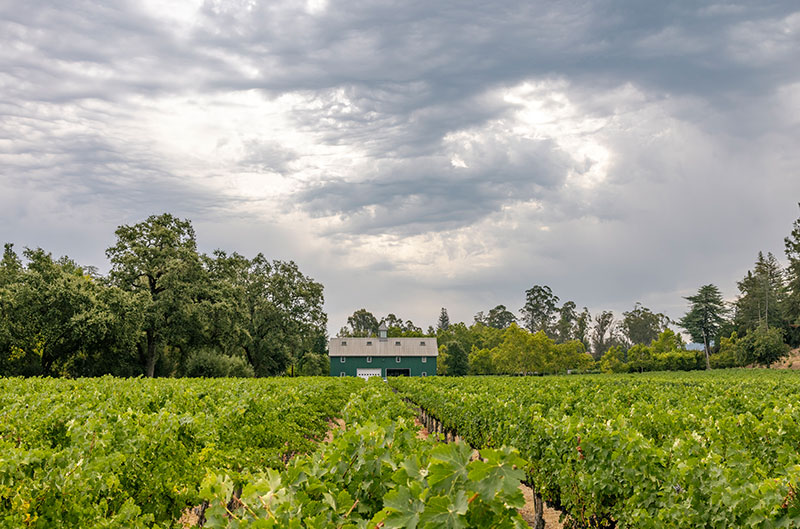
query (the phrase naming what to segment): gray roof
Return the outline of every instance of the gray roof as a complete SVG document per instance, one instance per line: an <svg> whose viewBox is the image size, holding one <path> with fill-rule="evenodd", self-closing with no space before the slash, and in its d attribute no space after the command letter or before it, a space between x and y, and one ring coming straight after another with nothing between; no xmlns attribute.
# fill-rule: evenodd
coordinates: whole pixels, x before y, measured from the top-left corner
<svg viewBox="0 0 800 529"><path fill-rule="evenodd" d="M388 357L401 356L438 356L438 345L435 337L396 338L381 339L377 338L361 338L344 337L329 339L329 353L331 357L338 356L373 356L377 357L384 356Z"/></svg>

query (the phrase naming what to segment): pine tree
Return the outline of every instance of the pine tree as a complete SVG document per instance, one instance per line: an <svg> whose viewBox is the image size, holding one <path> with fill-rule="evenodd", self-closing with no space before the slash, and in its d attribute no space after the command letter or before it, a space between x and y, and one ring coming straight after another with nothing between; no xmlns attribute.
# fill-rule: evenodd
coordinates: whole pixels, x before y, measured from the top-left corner
<svg viewBox="0 0 800 529"><path fill-rule="evenodd" d="M691 303L690 309L678 323L691 335L693 341L703 343L706 359L706 368L710 370L710 342L719 335L719 329L724 325L727 308L719 290L714 284L708 284L700 287L696 295L684 298Z"/></svg>
<svg viewBox="0 0 800 529"><path fill-rule="evenodd" d="M449 316L446 308L442 307L441 310L437 325L437 329L441 331L445 331L449 328L450 324Z"/></svg>
<svg viewBox="0 0 800 529"><path fill-rule="evenodd" d="M793 229L790 235L784 239L785 245L785 253L788 259L788 265L786 271L786 294L784 312L787 324L787 329L786 338L790 345L797 347L800 343L800 217L793 224Z"/></svg>
<svg viewBox="0 0 800 529"><path fill-rule="evenodd" d="M783 312L786 291L784 279L784 272L774 255L768 252L765 257L763 252L759 252L755 265L737 285L740 291L740 296L735 303L735 322L738 333L743 335L763 324L768 327L785 327L785 321Z"/></svg>

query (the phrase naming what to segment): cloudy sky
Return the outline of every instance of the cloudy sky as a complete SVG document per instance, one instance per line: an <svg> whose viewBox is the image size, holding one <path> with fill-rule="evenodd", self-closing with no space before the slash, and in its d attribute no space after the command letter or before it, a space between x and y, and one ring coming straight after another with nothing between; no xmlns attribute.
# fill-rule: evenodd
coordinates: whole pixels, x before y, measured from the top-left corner
<svg viewBox="0 0 800 529"><path fill-rule="evenodd" d="M706 283L716 283L729 299L759 250L782 253L782 240L800 213L800 11L797 0L719 3L612 0L519 1L145 0L127 2L0 0L0 240L43 249L107 270L104 250L114 242L114 227L166 211L193 220L203 252L216 248L296 261L302 270L324 284L331 331L343 326L347 315L362 306L379 315L393 312L426 328L446 306L453 320L465 320L500 303L519 310L527 288L539 283L591 310L631 308L636 301L677 318L685 311L684 297Z"/></svg>

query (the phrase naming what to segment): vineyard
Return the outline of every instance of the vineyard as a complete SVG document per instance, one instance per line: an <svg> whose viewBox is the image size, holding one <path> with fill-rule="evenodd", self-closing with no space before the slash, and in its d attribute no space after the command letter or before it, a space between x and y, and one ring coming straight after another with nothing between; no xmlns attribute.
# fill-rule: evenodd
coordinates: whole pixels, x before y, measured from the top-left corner
<svg viewBox="0 0 800 529"><path fill-rule="evenodd" d="M800 499L796 498L800 477L800 377L786 372L733 371L721 373L700 373L532 378L393 379L391 384L441 424L442 430L456 432L474 447L516 446L528 462L527 479L545 501L568 513L567 526L582 527L673 528L800 527Z"/></svg>
<svg viewBox="0 0 800 529"><path fill-rule="evenodd" d="M201 526L214 529L251 527L348 528L525 527L516 509L524 504L519 482L529 482L537 497L564 512L565 527L687 528L800 527L800 500L795 496L800 480L800 378L791 372L731 371L712 373L555 377L394 378L389 381L336 378L187 380L163 379L0 379L0 528L136 528ZM452 441L456 434L467 443L422 439L414 415Z"/></svg>
<svg viewBox="0 0 800 529"><path fill-rule="evenodd" d="M484 450L479 461L464 444L440 444L418 438L411 408L379 379L368 383L356 378L327 378L223 380L123 379L107 378L71 381L44 379L0 379L0 528L139 528L187 526L181 519L189 510L200 513L198 523L208 528L281 527L336 528L377 527L524 527L524 523L515 510L525 502L518 488L524 463L513 449ZM331 417L344 419L345 428L332 428Z"/></svg>

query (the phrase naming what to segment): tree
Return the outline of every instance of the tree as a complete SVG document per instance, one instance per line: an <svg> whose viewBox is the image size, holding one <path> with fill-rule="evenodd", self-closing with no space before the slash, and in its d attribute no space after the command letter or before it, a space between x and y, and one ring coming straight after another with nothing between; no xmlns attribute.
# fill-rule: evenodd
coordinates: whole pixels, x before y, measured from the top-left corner
<svg viewBox="0 0 800 529"><path fill-rule="evenodd" d="M468 355L460 343L456 342L450 342L444 345L446 364L446 372L448 376L463 376L467 375L469 368L469 364Z"/></svg>
<svg viewBox="0 0 800 529"><path fill-rule="evenodd" d="M192 302L192 289L201 284L202 270L196 248L195 233L189 220L181 220L167 213L151 216L146 220L131 226L122 225L115 231L117 243L105 251L112 264L109 276L110 282L126 291L146 294L146 301L143 305L145 342L140 351L144 372L149 377L154 377L156 364L164 346L180 343L191 331L191 327L196 323L187 309Z"/></svg>
<svg viewBox="0 0 800 529"><path fill-rule="evenodd" d="M410 319L405 321L391 313L381 320L387 327L387 337L420 337L424 336L422 329L414 324Z"/></svg>
<svg viewBox="0 0 800 529"><path fill-rule="evenodd" d="M347 325L340 330L339 337L366 337L376 335L379 325L377 318L370 312L363 308L354 312L347 320Z"/></svg>
<svg viewBox="0 0 800 529"><path fill-rule="evenodd" d="M591 316L588 308L584 307L582 312L577 317L575 321L574 331L574 338L582 343L586 351L590 351L591 345L589 335L589 330L591 323Z"/></svg>
<svg viewBox="0 0 800 529"><path fill-rule="evenodd" d="M469 373L473 375L487 375L496 373L491 352L489 349L481 349L479 350L473 350L469 355Z"/></svg>
<svg viewBox="0 0 800 529"><path fill-rule="evenodd" d="M709 284L700 287L696 295L683 298L690 302L690 309L679 322L679 325L687 331L695 342L703 343L706 361L706 369L710 369L710 343L713 338L718 336L719 332L725 321L725 316L728 312L720 291L715 285Z"/></svg>
<svg viewBox="0 0 800 529"><path fill-rule="evenodd" d="M619 344L619 338L617 332L617 328L612 311L603 311L595 317L595 325L592 331L591 338L593 355L596 360L601 359L608 349Z"/></svg>
<svg viewBox="0 0 800 529"><path fill-rule="evenodd" d="M437 330L441 331L445 331L449 328L450 322L449 316L447 310L443 307L441 310L439 318L437 324Z"/></svg>
<svg viewBox="0 0 800 529"><path fill-rule="evenodd" d="M504 305L498 305L490 310L486 318L486 325L493 328L500 329L504 329L516 321L514 314L507 310Z"/></svg>
<svg viewBox="0 0 800 529"><path fill-rule="evenodd" d="M16 281L22 272L23 268L22 263L19 257L13 249L13 244L7 242L4 246L4 251L2 260L0 262L0 288Z"/></svg>
<svg viewBox="0 0 800 529"><path fill-rule="evenodd" d="M669 322L669 318L661 313L653 313L649 308L643 307L640 302L636 302L634 307L631 311L623 312L623 318L620 326L625 337L632 345L641 344L648 344L657 338L658 334L668 326Z"/></svg>
<svg viewBox="0 0 800 529"><path fill-rule="evenodd" d="M763 323L738 342L744 356L745 363L753 363L767 367L785 357L789 351L789 347L783 340L784 330L776 327L769 328Z"/></svg>
<svg viewBox="0 0 800 529"><path fill-rule="evenodd" d="M786 277L787 281L786 286L787 292L785 306L785 315L787 323L787 337L788 341L792 346L796 346L800 345L800 217L793 224L793 228L791 234L784 239L785 247L785 251L788 261L788 265L786 271Z"/></svg>
<svg viewBox="0 0 800 529"><path fill-rule="evenodd" d="M576 304L572 301L566 301L558 311L559 315L559 318L555 328L556 339L557 343L564 343L575 338L576 330L575 328L578 318L576 310Z"/></svg>
<svg viewBox="0 0 800 529"><path fill-rule="evenodd" d="M784 273L777 260L772 253L768 253L766 257L760 251L753 270L749 270L746 276L736 284L740 291L740 295L735 304L735 320L737 331L742 335L764 323L768 327L774 326L783 327L785 322L783 314L783 305L785 294Z"/></svg>
<svg viewBox="0 0 800 529"><path fill-rule="evenodd" d="M214 345L223 345L222 350L231 355L244 354L257 376L269 376L283 374L289 366L300 364L305 354L324 354L327 317L323 309L323 286L301 272L296 263L277 260L270 261L261 253L249 260L237 254L230 256L218 251L212 264L211 275L220 284L226 284L231 287L234 306L217 309L224 316L229 314L232 320L223 319L217 333L221 338L214 341ZM237 344L233 350L223 344Z"/></svg>
<svg viewBox="0 0 800 529"><path fill-rule="evenodd" d="M653 352L651 348L643 344L636 344L628 350L627 355L629 366L632 369L641 372L650 369L653 357Z"/></svg>
<svg viewBox="0 0 800 529"><path fill-rule="evenodd" d="M629 367L626 362L625 352L620 345L615 345L608 348L601 357L600 364L602 371L606 373L626 373Z"/></svg>
<svg viewBox="0 0 800 529"><path fill-rule="evenodd" d="M548 334L552 334L552 327L556 312L556 307L560 299L552 293L551 289L547 286L534 285L533 287L525 292L526 296L525 304L521 310L524 326L532 333L543 331Z"/></svg>
<svg viewBox="0 0 800 529"><path fill-rule="evenodd" d="M134 298L115 288L105 287L89 276L76 263L65 257L55 261L49 253L38 249L25 251L27 266L16 275L15 281L0 288L0 320L5 331L0 333L0 339L6 342L0 363L0 369L4 374L90 376L106 374L130 375L135 373L125 369L133 355L141 321Z"/></svg>

